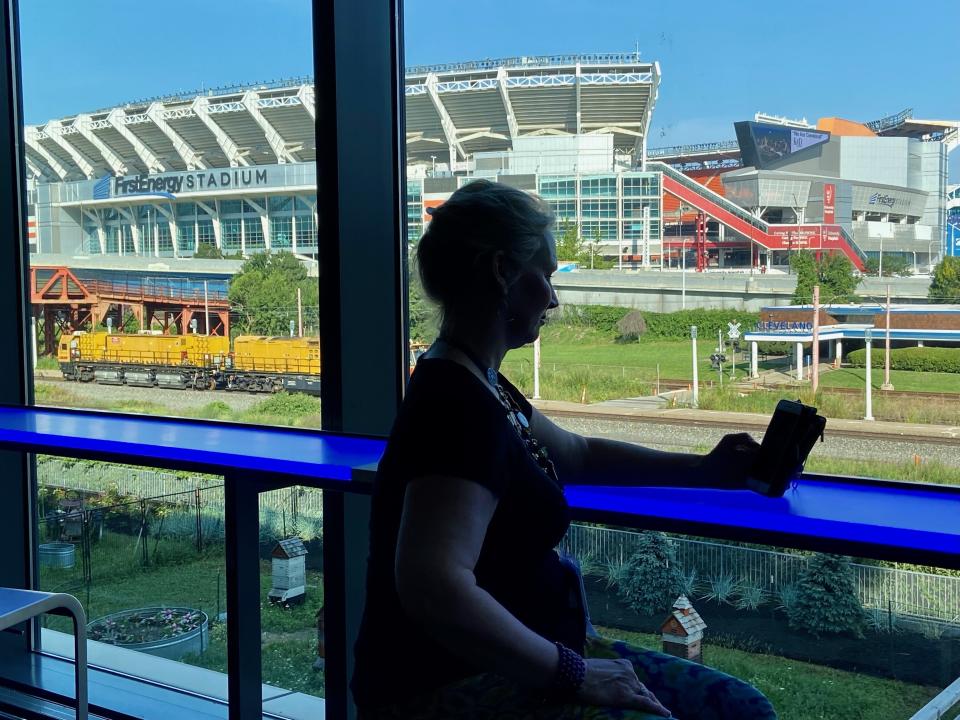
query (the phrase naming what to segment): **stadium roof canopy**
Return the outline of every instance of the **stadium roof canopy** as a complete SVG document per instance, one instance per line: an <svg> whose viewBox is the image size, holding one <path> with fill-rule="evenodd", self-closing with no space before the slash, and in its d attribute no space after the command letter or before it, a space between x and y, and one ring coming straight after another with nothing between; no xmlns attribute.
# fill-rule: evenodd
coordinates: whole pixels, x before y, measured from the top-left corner
<svg viewBox="0 0 960 720"><path fill-rule="evenodd" d="M640 61L637 53L523 57L408 68L405 87L407 149L409 161L426 160L433 156L444 161L461 161L477 152L509 150L517 137L586 134L613 134L615 149L633 154L638 160L655 104L660 78L659 64Z"/></svg>
<svg viewBox="0 0 960 720"><path fill-rule="evenodd" d="M615 148L638 155L651 119L660 78L659 64L641 62L637 53L512 58L409 68L405 79L407 152L411 161L463 161L476 152L511 149L514 138L525 136L613 133ZM93 179L105 176L313 161L316 153L314 130L315 108L313 78L303 78L225 87L138 100L95 111L54 119L24 129L29 174L44 181Z"/></svg>

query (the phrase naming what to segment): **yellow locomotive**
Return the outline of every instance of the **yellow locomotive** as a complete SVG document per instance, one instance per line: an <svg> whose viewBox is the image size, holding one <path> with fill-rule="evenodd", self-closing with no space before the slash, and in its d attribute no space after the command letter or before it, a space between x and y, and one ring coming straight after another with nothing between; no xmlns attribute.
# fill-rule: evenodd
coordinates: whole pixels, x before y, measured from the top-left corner
<svg viewBox="0 0 960 720"><path fill-rule="evenodd" d="M249 336L240 336L235 339L233 352L226 336L131 334L96 331L74 333L62 336L58 348L58 361L65 380L146 387L242 390L250 392L273 392L284 390L320 395L320 351L318 338Z"/></svg>

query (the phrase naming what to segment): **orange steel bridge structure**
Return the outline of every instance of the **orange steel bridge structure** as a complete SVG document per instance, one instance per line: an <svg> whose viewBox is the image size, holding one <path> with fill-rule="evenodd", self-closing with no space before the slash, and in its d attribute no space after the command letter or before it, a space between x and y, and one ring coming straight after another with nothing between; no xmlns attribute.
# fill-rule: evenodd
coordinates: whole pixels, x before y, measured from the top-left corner
<svg viewBox="0 0 960 720"><path fill-rule="evenodd" d="M141 278L126 278L122 281L96 280L80 280L69 268L60 266L38 266L30 268L30 299L35 323L42 320L44 354L56 353L56 331L69 333L85 329L90 330L111 320L113 326L120 329L125 311L131 313L137 320L141 330L151 329L158 323L166 335L174 329L177 334L184 334L192 329L191 324L195 319L198 334L229 335L229 302L223 290L212 290L206 293L191 283L157 284ZM205 327L208 316L210 327Z"/></svg>

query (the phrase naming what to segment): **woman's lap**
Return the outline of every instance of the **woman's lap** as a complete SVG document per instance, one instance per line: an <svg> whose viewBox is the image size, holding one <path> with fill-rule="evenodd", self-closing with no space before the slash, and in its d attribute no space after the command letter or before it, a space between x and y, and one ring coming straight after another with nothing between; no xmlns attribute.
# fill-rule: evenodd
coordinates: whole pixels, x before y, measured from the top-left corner
<svg viewBox="0 0 960 720"><path fill-rule="evenodd" d="M750 685L711 668L621 642L600 638L587 640L586 656L590 658L626 658L632 662L639 677L680 720L775 720L776 715L768 701ZM544 704L540 698L506 679L493 673L485 673L450 684L418 700L415 707L406 703L363 714L362 720L426 720L432 718L447 720L653 720L656 716L638 711L573 704Z"/></svg>

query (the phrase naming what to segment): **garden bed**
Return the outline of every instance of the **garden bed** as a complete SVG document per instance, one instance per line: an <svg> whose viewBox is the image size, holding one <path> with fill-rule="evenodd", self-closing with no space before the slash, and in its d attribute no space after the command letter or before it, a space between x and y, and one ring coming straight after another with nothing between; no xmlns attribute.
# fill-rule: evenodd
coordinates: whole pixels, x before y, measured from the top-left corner
<svg viewBox="0 0 960 720"><path fill-rule="evenodd" d="M869 629L863 638L824 635L819 638L790 628L785 616L771 607L763 606L756 610L741 610L727 604L692 598L695 607L708 626L704 636L704 644L717 644L755 652L761 652L809 662L820 665L918 684L948 684L960 675L960 637L929 638L918 632L907 631L881 632ZM608 591L605 579L586 577L586 590L593 623L638 632L657 633L668 613L640 614L630 609L612 589ZM709 647L705 651L705 662L709 663Z"/></svg>
<svg viewBox="0 0 960 720"><path fill-rule="evenodd" d="M188 654L202 654L208 643L208 617L204 612L188 608L171 608L152 607L116 612L93 621L87 625L88 639L111 644L161 657L177 660Z"/></svg>

